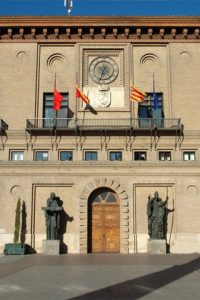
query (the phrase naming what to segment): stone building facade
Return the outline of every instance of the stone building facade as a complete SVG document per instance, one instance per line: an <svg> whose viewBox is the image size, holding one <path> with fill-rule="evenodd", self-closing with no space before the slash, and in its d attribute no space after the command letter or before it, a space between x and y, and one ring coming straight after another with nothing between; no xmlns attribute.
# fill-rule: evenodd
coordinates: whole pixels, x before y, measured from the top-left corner
<svg viewBox="0 0 200 300"><path fill-rule="evenodd" d="M13 238L16 205L19 198L25 203L26 213L26 243L30 245L39 253L45 236L45 224L44 213L40 208L45 205L50 193L54 191L63 203L63 217L61 229L62 251L70 253L109 252L130 253L147 252L148 229L146 208L149 194L153 195L156 190L162 199L169 197L168 206L167 242L171 253L188 253L200 251L200 126L199 118L200 108L200 58L200 17L69 17L0 17L0 133L1 137L0 148L0 249L2 253L5 243L12 242ZM148 94L145 103L130 102L130 87L133 84ZM61 110L56 113L52 110L55 73L57 88L64 97ZM75 97L76 83L90 100L90 108L85 108L85 103ZM153 108L153 91L157 92L159 100L159 115L154 123Z"/></svg>

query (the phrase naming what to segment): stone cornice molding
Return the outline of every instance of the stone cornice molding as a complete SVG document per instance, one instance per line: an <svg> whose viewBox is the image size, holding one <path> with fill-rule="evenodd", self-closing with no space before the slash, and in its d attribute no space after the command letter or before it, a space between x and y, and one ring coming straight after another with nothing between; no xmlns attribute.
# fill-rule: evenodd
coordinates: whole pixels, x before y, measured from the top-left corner
<svg viewBox="0 0 200 300"><path fill-rule="evenodd" d="M200 26L200 17L190 16L145 16L97 16L50 16L0 16L0 25L7 26L37 26L35 27L44 26L99 26L110 26L118 24L117 26L153 26L177 26L181 27L188 26Z"/></svg>
<svg viewBox="0 0 200 300"><path fill-rule="evenodd" d="M159 16L155 17L117 16L80 16L24 16L0 16L0 41L10 42L18 40L22 42L26 41L45 42L54 42L70 40L77 42L81 40L87 41L88 40L98 41L102 40L107 41L117 41L128 40L136 42L147 41L155 41L159 42L165 40L166 42L171 41L175 42L186 41L199 41L200 25L200 17L186 17L178 16L163 17Z"/></svg>

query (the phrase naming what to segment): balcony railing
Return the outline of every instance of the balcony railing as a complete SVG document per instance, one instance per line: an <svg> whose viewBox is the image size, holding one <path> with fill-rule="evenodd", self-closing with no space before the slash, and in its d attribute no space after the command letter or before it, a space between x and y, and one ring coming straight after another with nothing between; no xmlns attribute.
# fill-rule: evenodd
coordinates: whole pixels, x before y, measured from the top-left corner
<svg viewBox="0 0 200 300"><path fill-rule="evenodd" d="M43 118L41 119L27 119L26 122L26 129L29 130L54 129L72 129L76 127L75 120L76 119L68 118Z"/></svg>
<svg viewBox="0 0 200 300"><path fill-rule="evenodd" d="M123 119L117 118L119 119L96 119L98 118L92 119L85 119L63 118L45 118L41 119L27 119L26 126L26 131L53 130L73 130L77 129L88 130L99 130L103 129L110 130L123 130L121 129L138 130L180 130L182 129L181 120L179 119L133 119L129 118Z"/></svg>
<svg viewBox="0 0 200 300"><path fill-rule="evenodd" d="M8 125L4 122L6 121L3 121L1 118L0 121L0 132L4 132L8 129Z"/></svg>
<svg viewBox="0 0 200 300"><path fill-rule="evenodd" d="M181 130L182 127L180 119L164 119L166 118L158 119L149 118L147 119L132 119L132 127L135 129L155 129L177 130Z"/></svg>

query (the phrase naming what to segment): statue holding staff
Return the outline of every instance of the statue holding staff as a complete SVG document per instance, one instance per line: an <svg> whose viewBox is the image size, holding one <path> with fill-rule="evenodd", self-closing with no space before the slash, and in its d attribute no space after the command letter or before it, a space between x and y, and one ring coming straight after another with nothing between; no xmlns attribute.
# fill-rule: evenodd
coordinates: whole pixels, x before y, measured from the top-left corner
<svg viewBox="0 0 200 300"><path fill-rule="evenodd" d="M160 198L158 192L156 191L153 198L149 195L148 200L147 206L148 226L148 232L150 239L166 239L167 229L167 213L168 211L166 206L168 201L168 197L167 196L165 201L164 201Z"/></svg>

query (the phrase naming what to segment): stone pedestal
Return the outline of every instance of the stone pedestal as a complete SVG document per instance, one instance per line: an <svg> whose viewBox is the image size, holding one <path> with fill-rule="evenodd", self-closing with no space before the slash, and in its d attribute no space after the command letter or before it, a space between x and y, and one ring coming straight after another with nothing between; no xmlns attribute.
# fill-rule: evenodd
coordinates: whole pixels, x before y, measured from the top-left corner
<svg viewBox="0 0 200 300"><path fill-rule="evenodd" d="M148 240L147 247L149 255L150 254L166 254L167 252L167 247L166 240L162 239L164 240Z"/></svg>
<svg viewBox="0 0 200 300"><path fill-rule="evenodd" d="M42 243L42 253L46 255L59 255L60 253L60 240L43 240Z"/></svg>

